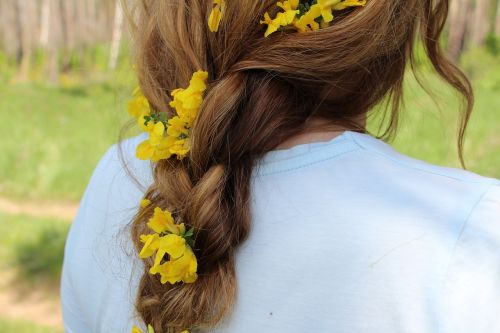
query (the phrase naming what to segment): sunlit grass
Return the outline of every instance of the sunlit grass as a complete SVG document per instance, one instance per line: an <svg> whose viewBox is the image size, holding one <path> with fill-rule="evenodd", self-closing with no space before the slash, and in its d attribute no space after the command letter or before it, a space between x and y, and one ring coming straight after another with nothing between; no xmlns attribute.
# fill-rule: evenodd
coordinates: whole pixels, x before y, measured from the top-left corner
<svg viewBox="0 0 500 333"><path fill-rule="evenodd" d="M427 88L434 93L430 97L409 74L406 86L406 107L403 113L400 130L393 144L397 150L416 158L432 163L444 166L460 167L456 146L457 122L460 111L459 97L445 83L438 79L436 75L424 70L422 76ZM467 168L474 172L491 177L500 178L500 62L498 58L490 58L485 54L477 56L484 61L475 60L473 65L469 65L467 61L463 61L476 93L476 103L467 131L464 155Z"/></svg>
<svg viewBox="0 0 500 333"><path fill-rule="evenodd" d="M56 198L75 201L80 198L90 175L98 160L110 145L117 142L120 129L128 118L124 109L130 92L130 85L125 86L106 81L102 82L69 83L61 88L33 84L0 86L0 132L2 136L0 143L0 195L21 198Z"/></svg>
<svg viewBox="0 0 500 333"><path fill-rule="evenodd" d="M40 326L26 321L5 319L5 318L0 317L0 332L5 333L62 333L62 330L60 330L53 328Z"/></svg>
<svg viewBox="0 0 500 333"><path fill-rule="evenodd" d="M4 214L0 214L0 232L3 236L0 246L0 269L14 270L19 277L21 282L47 282L53 284L57 284L60 276L63 257L65 240L70 224L69 222L47 218L36 218L24 216L13 216Z"/></svg>

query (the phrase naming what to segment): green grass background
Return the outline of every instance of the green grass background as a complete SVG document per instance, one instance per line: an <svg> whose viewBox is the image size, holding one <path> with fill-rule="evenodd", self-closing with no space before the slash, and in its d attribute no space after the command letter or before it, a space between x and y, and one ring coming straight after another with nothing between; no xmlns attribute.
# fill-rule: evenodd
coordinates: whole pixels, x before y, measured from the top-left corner
<svg viewBox="0 0 500 333"><path fill-rule="evenodd" d="M58 330L54 328L44 327L29 322L23 321L8 320L0 317L0 331L3 333L63 333L63 330Z"/></svg>

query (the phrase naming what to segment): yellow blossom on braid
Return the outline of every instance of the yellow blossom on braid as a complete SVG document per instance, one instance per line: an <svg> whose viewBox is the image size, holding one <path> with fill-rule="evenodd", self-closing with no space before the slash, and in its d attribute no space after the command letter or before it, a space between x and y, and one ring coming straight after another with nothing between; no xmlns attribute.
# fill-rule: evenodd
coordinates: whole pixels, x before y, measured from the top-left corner
<svg viewBox="0 0 500 333"><path fill-rule="evenodd" d="M208 21L208 25L211 32L217 32L224 13L225 5L225 0L214 0L213 3L213 8L210 14Z"/></svg>
<svg viewBox="0 0 500 333"><path fill-rule="evenodd" d="M152 112L149 104L139 89L134 92L134 98L129 104L129 113L137 119L140 129L149 134L149 138L141 143L137 148L136 153L137 158L144 160L150 160L157 162L163 159L167 159L174 155L179 159L184 158L190 151L189 131L192 126L198 112L203 101L203 95L206 88L207 72L199 70L193 74L188 87L186 89L180 88L173 90L171 94L173 98L169 105L176 111L176 116L169 119L166 118L166 113L158 113Z"/></svg>
<svg viewBox="0 0 500 333"><path fill-rule="evenodd" d="M264 19L259 23L269 25L264 37L266 37L282 28L294 29L299 32L313 31L328 27L334 18L333 11L340 11L350 7L366 6L366 0L315 0L311 1L295 0L290 0L282 2L277 2L277 6L283 10L283 12L278 12L273 20L267 11L264 15Z"/></svg>

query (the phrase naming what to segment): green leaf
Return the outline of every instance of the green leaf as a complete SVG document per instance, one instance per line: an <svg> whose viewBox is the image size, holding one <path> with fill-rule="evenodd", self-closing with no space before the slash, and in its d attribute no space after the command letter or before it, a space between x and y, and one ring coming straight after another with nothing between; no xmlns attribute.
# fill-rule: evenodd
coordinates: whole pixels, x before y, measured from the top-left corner
<svg viewBox="0 0 500 333"><path fill-rule="evenodd" d="M184 235L185 238L188 238L193 236L194 234L194 228L192 228L188 230Z"/></svg>

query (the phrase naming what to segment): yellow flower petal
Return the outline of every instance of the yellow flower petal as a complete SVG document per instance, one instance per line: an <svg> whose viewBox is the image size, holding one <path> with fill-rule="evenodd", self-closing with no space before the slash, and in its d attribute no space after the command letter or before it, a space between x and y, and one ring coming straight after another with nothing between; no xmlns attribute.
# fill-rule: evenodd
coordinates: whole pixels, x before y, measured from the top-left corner
<svg viewBox="0 0 500 333"><path fill-rule="evenodd" d="M143 199L142 201L141 199L140 206L141 208L145 208L149 206L151 203L151 201L147 199Z"/></svg>
<svg viewBox="0 0 500 333"><path fill-rule="evenodd" d="M182 139L180 140L176 140L174 144L170 147L170 152L173 154L177 155L179 159L181 159L187 155L189 153L190 149L190 144L188 140L186 139Z"/></svg>
<svg viewBox="0 0 500 333"><path fill-rule="evenodd" d="M225 1L223 0L214 0L214 7L211 12L208 21L209 30L212 32L217 32L219 28L223 15L225 7Z"/></svg>
<svg viewBox="0 0 500 333"><path fill-rule="evenodd" d="M164 212L161 208L157 207L154 210L154 214L147 224L149 228L153 230L157 233L168 232L174 233L178 235L179 229L175 224L174 220L170 212L166 210Z"/></svg>
<svg viewBox="0 0 500 333"><path fill-rule="evenodd" d="M177 235L171 234L159 238L159 243L158 250L155 257L154 263L150 270L150 273L154 274L158 273L161 262L164 258L167 253L170 257L170 261L177 259L184 255L187 247L185 239Z"/></svg>
<svg viewBox="0 0 500 333"><path fill-rule="evenodd" d="M138 327L134 326L133 325L132 332L133 333L143 333Z"/></svg>
<svg viewBox="0 0 500 333"><path fill-rule="evenodd" d="M174 137L178 137L182 135L187 135L189 132L187 128L186 129L187 124L186 121L177 116L176 116L169 119L168 124L167 134L170 136Z"/></svg>
<svg viewBox="0 0 500 333"><path fill-rule="evenodd" d="M133 117L138 118L144 115L149 115L150 113L150 105L148 101L143 95L139 87L134 90L134 98L129 102L128 107L128 113L133 116Z"/></svg>
<svg viewBox="0 0 500 333"><path fill-rule="evenodd" d="M264 15L264 20L261 20L260 23L262 24L266 24L269 26L268 27L265 33L265 37L267 37L271 34L277 31L280 27L281 26L279 22L277 22L271 18L269 14L266 12Z"/></svg>
<svg viewBox="0 0 500 333"><path fill-rule="evenodd" d="M139 257L143 259L147 258L151 256L159 249L160 245L160 238L158 234L153 234L149 235L142 235L141 234L140 239L144 244L144 245L140 253L139 252Z"/></svg>
<svg viewBox="0 0 500 333"><path fill-rule="evenodd" d="M298 20L294 22L294 26L301 32L309 31L314 30L318 30L321 26L315 20L322 15L323 7L318 4L313 4L310 8L308 12L301 16Z"/></svg>
<svg viewBox="0 0 500 333"><path fill-rule="evenodd" d="M154 148L151 144L149 139L144 141L140 144L139 145L136 150L136 157L142 160L150 160L154 153Z"/></svg>
<svg viewBox="0 0 500 333"><path fill-rule="evenodd" d="M349 7L361 6L365 6L366 4L366 0L346 0L337 4L332 8L335 10L341 10L345 9Z"/></svg>
<svg viewBox="0 0 500 333"><path fill-rule="evenodd" d="M186 242L184 238L178 235L173 234L169 234L160 238L159 249L163 249L173 259L177 259L185 254L186 248Z"/></svg>
<svg viewBox="0 0 500 333"><path fill-rule="evenodd" d="M170 260L163 264L159 265L155 267L154 272L160 274L162 284L168 283L173 284L180 282L189 283L194 283L197 279L197 260L192 250L189 246L186 246L185 254L178 259L174 260Z"/></svg>

